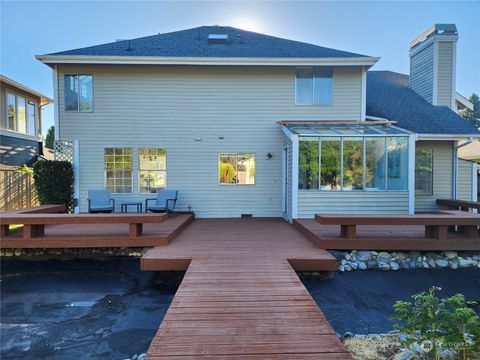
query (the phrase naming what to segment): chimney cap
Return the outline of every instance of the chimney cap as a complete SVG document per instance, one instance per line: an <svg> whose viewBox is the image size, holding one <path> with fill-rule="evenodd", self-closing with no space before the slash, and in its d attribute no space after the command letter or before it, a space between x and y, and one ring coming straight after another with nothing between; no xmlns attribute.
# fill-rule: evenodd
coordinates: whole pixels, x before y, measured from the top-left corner
<svg viewBox="0 0 480 360"><path fill-rule="evenodd" d="M413 40L410 45L410 48L412 48L423 42L428 38L433 35L458 35L458 31L455 24L434 24L429 28L422 33Z"/></svg>

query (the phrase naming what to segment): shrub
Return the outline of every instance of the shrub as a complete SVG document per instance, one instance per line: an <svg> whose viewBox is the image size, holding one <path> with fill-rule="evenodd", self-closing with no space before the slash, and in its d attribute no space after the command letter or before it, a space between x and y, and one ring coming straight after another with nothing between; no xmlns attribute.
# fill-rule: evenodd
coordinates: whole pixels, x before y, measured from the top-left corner
<svg viewBox="0 0 480 360"><path fill-rule="evenodd" d="M39 201L41 205L65 204L67 211L71 211L73 208L73 168L71 163L67 161L39 161L34 164L33 170L34 172L34 179Z"/></svg>
<svg viewBox="0 0 480 360"><path fill-rule="evenodd" d="M394 305L395 314L392 319L399 320L401 324L394 324L395 328L405 335L402 345L412 348L414 343L421 343L429 340L433 346L431 355L435 360L440 359L440 349L452 350L458 353L463 360L470 359L470 355L480 352L480 318L472 308L475 302L467 302L462 294L442 299L435 294L442 289L438 287L431 287L428 291L419 293L412 296L413 302L403 301L397 301Z"/></svg>

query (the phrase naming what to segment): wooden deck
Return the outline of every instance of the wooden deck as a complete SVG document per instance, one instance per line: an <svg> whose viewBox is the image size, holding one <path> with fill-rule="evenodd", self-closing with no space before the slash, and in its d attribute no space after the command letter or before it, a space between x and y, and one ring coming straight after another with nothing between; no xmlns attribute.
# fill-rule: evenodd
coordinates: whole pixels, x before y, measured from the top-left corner
<svg viewBox="0 0 480 360"><path fill-rule="evenodd" d="M141 260L143 270L187 270L185 276L167 313L148 351L148 359L240 358L245 359L327 359L331 360L352 359L349 354L310 295L293 270L336 270L336 260L327 252L318 248L286 222L280 219L214 219L208 220L196 220L189 226L168 246L158 246L149 251Z"/></svg>
<svg viewBox="0 0 480 360"><path fill-rule="evenodd" d="M354 249L361 250L372 250L427 251L444 251L448 250L463 251L480 251L480 239L476 238L469 238L460 233L452 234L446 239L425 238L425 227L417 225L402 225L372 226L368 225L358 226L357 235L356 239L348 239L340 236L339 231L339 226L335 225L328 225L320 224L313 219L299 219L294 221L294 226L321 249L340 250Z"/></svg>
<svg viewBox="0 0 480 360"><path fill-rule="evenodd" d="M143 227L143 235L132 238L129 234L129 224L108 223L94 224L88 223L84 224L54 225L45 225L44 235L24 240L22 234L22 229L13 230L9 235L0 237L0 248L88 248L111 247L144 247L160 245L165 245L193 220L194 214L183 214L181 215L169 215L166 221L159 223L146 223ZM126 214L118 214L118 216L126 216ZM101 222L101 214L95 216L100 218Z"/></svg>

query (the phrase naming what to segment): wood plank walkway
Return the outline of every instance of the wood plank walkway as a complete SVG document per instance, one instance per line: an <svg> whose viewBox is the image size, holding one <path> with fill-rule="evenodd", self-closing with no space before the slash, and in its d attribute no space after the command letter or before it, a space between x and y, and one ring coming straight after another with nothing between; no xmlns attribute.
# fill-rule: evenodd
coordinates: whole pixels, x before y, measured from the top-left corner
<svg viewBox="0 0 480 360"><path fill-rule="evenodd" d="M367 250L436 251L444 251L448 250L463 251L480 251L480 239L476 238L468 238L461 234L449 234L449 238L445 239L429 239L425 238L425 226L408 225L371 226L365 225L357 227L357 239L349 239L339 236L339 225L326 225L320 224L313 219L295 219L293 225L321 249L342 250L350 249Z"/></svg>
<svg viewBox="0 0 480 360"><path fill-rule="evenodd" d="M157 246L142 258L142 270L170 270L187 269L185 276L148 351L148 359L187 359L202 358L223 359L227 358L254 359L327 359L332 360L351 359L350 355L296 274L294 269L328 271L336 269L336 260L327 252L318 248L286 222L280 219L214 219L210 220L196 220L167 246Z"/></svg>

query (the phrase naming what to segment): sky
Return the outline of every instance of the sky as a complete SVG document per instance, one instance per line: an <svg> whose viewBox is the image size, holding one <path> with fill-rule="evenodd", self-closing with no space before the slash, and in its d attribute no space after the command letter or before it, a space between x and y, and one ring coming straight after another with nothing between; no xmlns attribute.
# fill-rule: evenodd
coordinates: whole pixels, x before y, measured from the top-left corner
<svg viewBox="0 0 480 360"><path fill-rule="evenodd" d="M35 55L43 54L111 42L117 39L128 39L190 28L203 25L221 25L232 26L276 36L362 54L382 57L372 70L388 70L409 74L408 52L410 41L434 23L455 23L460 34L457 48L457 91L468 97L474 92L480 94L480 1L317 1L119 1L10 1L0 0L0 73L53 98L51 69L35 59ZM43 133L53 124L53 105L45 107L43 115Z"/></svg>

